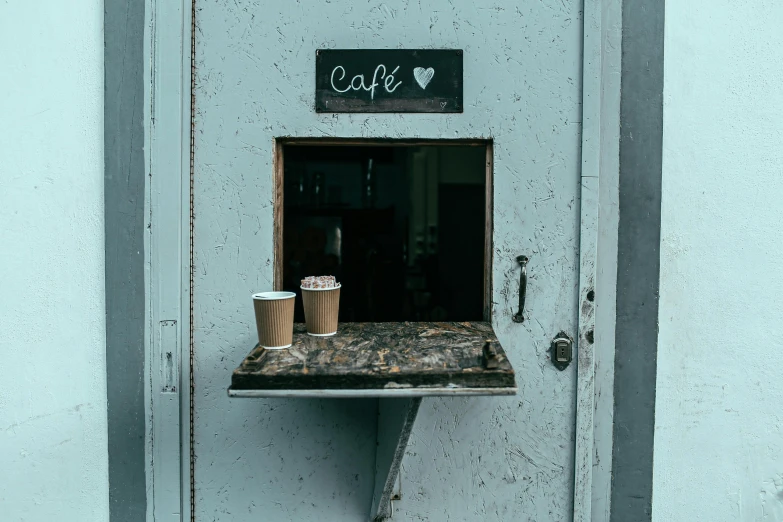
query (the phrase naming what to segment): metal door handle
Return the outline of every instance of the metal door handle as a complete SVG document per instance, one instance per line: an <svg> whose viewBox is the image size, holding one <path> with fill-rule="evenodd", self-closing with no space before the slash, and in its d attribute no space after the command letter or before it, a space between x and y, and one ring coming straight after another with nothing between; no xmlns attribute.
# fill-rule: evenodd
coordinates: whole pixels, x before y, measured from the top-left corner
<svg viewBox="0 0 783 522"><path fill-rule="evenodd" d="M519 293L519 309L517 313L512 316L513 322L520 323L524 322L524 318L523 314L526 296L527 277L526 268L529 258L523 255L517 256L517 261L520 265L521 269Z"/></svg>

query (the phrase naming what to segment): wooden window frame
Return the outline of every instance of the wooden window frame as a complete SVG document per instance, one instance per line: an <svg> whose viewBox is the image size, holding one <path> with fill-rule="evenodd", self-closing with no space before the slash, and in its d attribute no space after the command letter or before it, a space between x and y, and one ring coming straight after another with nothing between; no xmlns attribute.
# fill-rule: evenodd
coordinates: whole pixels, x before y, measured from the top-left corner
<svg viewBox="0 0 783 522"><path fill-rule="evenodd" d="M493 192L493 141L489 139L389 139L367 138L304 138L282 137L274 140L273 174L274 194L273 210L274 264L274 290L282 290L283 274L284 191L284 147L289 146L373 146L400 147L437 146L441 147L460 146L484 147L486 152L485 167L485 224L484 247L484 275L483 320L491 323L492 313L492 272L493 250L493 213L494 209Z"/></svg>

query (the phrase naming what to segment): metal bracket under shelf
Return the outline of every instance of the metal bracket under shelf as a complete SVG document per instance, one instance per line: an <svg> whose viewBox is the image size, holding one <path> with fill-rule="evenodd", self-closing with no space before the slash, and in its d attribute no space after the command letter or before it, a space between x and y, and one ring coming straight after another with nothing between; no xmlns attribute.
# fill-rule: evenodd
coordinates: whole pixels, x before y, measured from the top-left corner
<svg viewBox="0 0 783 522"><path fill-rule="evenodd" d="M376 522L392 517L394 495L399 493L400 468L422 399L426 396L512 395L517 393L514 371L489 322L466 323L344 323L334 337L313 337L307 335L303 325L295 325L293 346L284 350L266 350L257 345L233 373L228 393L230 397L259 398L378 398L377 439L373 493L369 521Z"/></svg>
<svg viewBox="0 0 783 522"><path fill-rule="evenodd" d="M422 399L418 398L381 398L378 402L378 416L375 483L370 519L375 522L383 521L393 515L392 500L398 480L401 464Z"/></svg>

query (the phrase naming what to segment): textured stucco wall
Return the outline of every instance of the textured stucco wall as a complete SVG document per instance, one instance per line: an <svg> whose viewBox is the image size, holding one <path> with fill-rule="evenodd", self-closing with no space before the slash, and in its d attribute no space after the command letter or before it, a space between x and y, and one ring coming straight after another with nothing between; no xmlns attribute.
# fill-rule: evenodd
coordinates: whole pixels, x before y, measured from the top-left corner
<svg viewBox="0 0 783 522"><path fill-rule="evenodd" d="M224 392L231 372L247 353L255 334L248 294L271 287L273 268L272 143L278 136L408 138L494 138L493 326L517 372L519 395L512 397L434 398L423 400L403 463L402 500L395 503L395 520L441 522L568 520L573 510L573 465L576 363L561 373L548 360L546 349L559 330L576 333L578 293L579 198L582 46L582 1L544 2L441 0L426 2L395 2L342 0L289 2L204 0L196 13L196 62L194 162L194 419L196 519L247 521L366 521L372 494L377 419L374 402L318 400L230 400ZM464 114L318 114L312 109L315 50L321 48L463 48ZM510 320L518 304L519 267L514 258L521 254L531 255L525 324Z"/></svg>
<svg viewBox="0 0 783 522"><path fill-rule="evenodd" d="M0 87L0 307L0 521L108 521L107 441L105 365L103 199L103 15L102 2L22 1L0 2L0 52L2 67Z"/></svg>
<svg viewBox="0 0 783 522"><path fill-rule="evenodd" d="M783 245L781 238L783 211L783 3L773 0L695 0L666 2L661 286L654 470L653 514L656 521L783 521L783 382L779 357L783 343L780 332L783 321Z"/></svg>

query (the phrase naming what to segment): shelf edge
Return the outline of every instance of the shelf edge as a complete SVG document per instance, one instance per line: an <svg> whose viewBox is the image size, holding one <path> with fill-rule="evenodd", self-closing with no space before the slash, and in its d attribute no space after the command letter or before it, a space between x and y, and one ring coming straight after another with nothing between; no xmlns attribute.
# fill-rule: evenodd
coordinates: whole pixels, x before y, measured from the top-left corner
<svg viewBox="0 0 783 522"><path fill-rule="evenodd" d="M458 388L454 387L430 387L428 388L402 388L380 389L319 389L283 390L269 389L241 390L228 389L228 396L234 398L365 398L410 397L449 396L503 396L516 395L519 390L515 387Z"/></svg>

